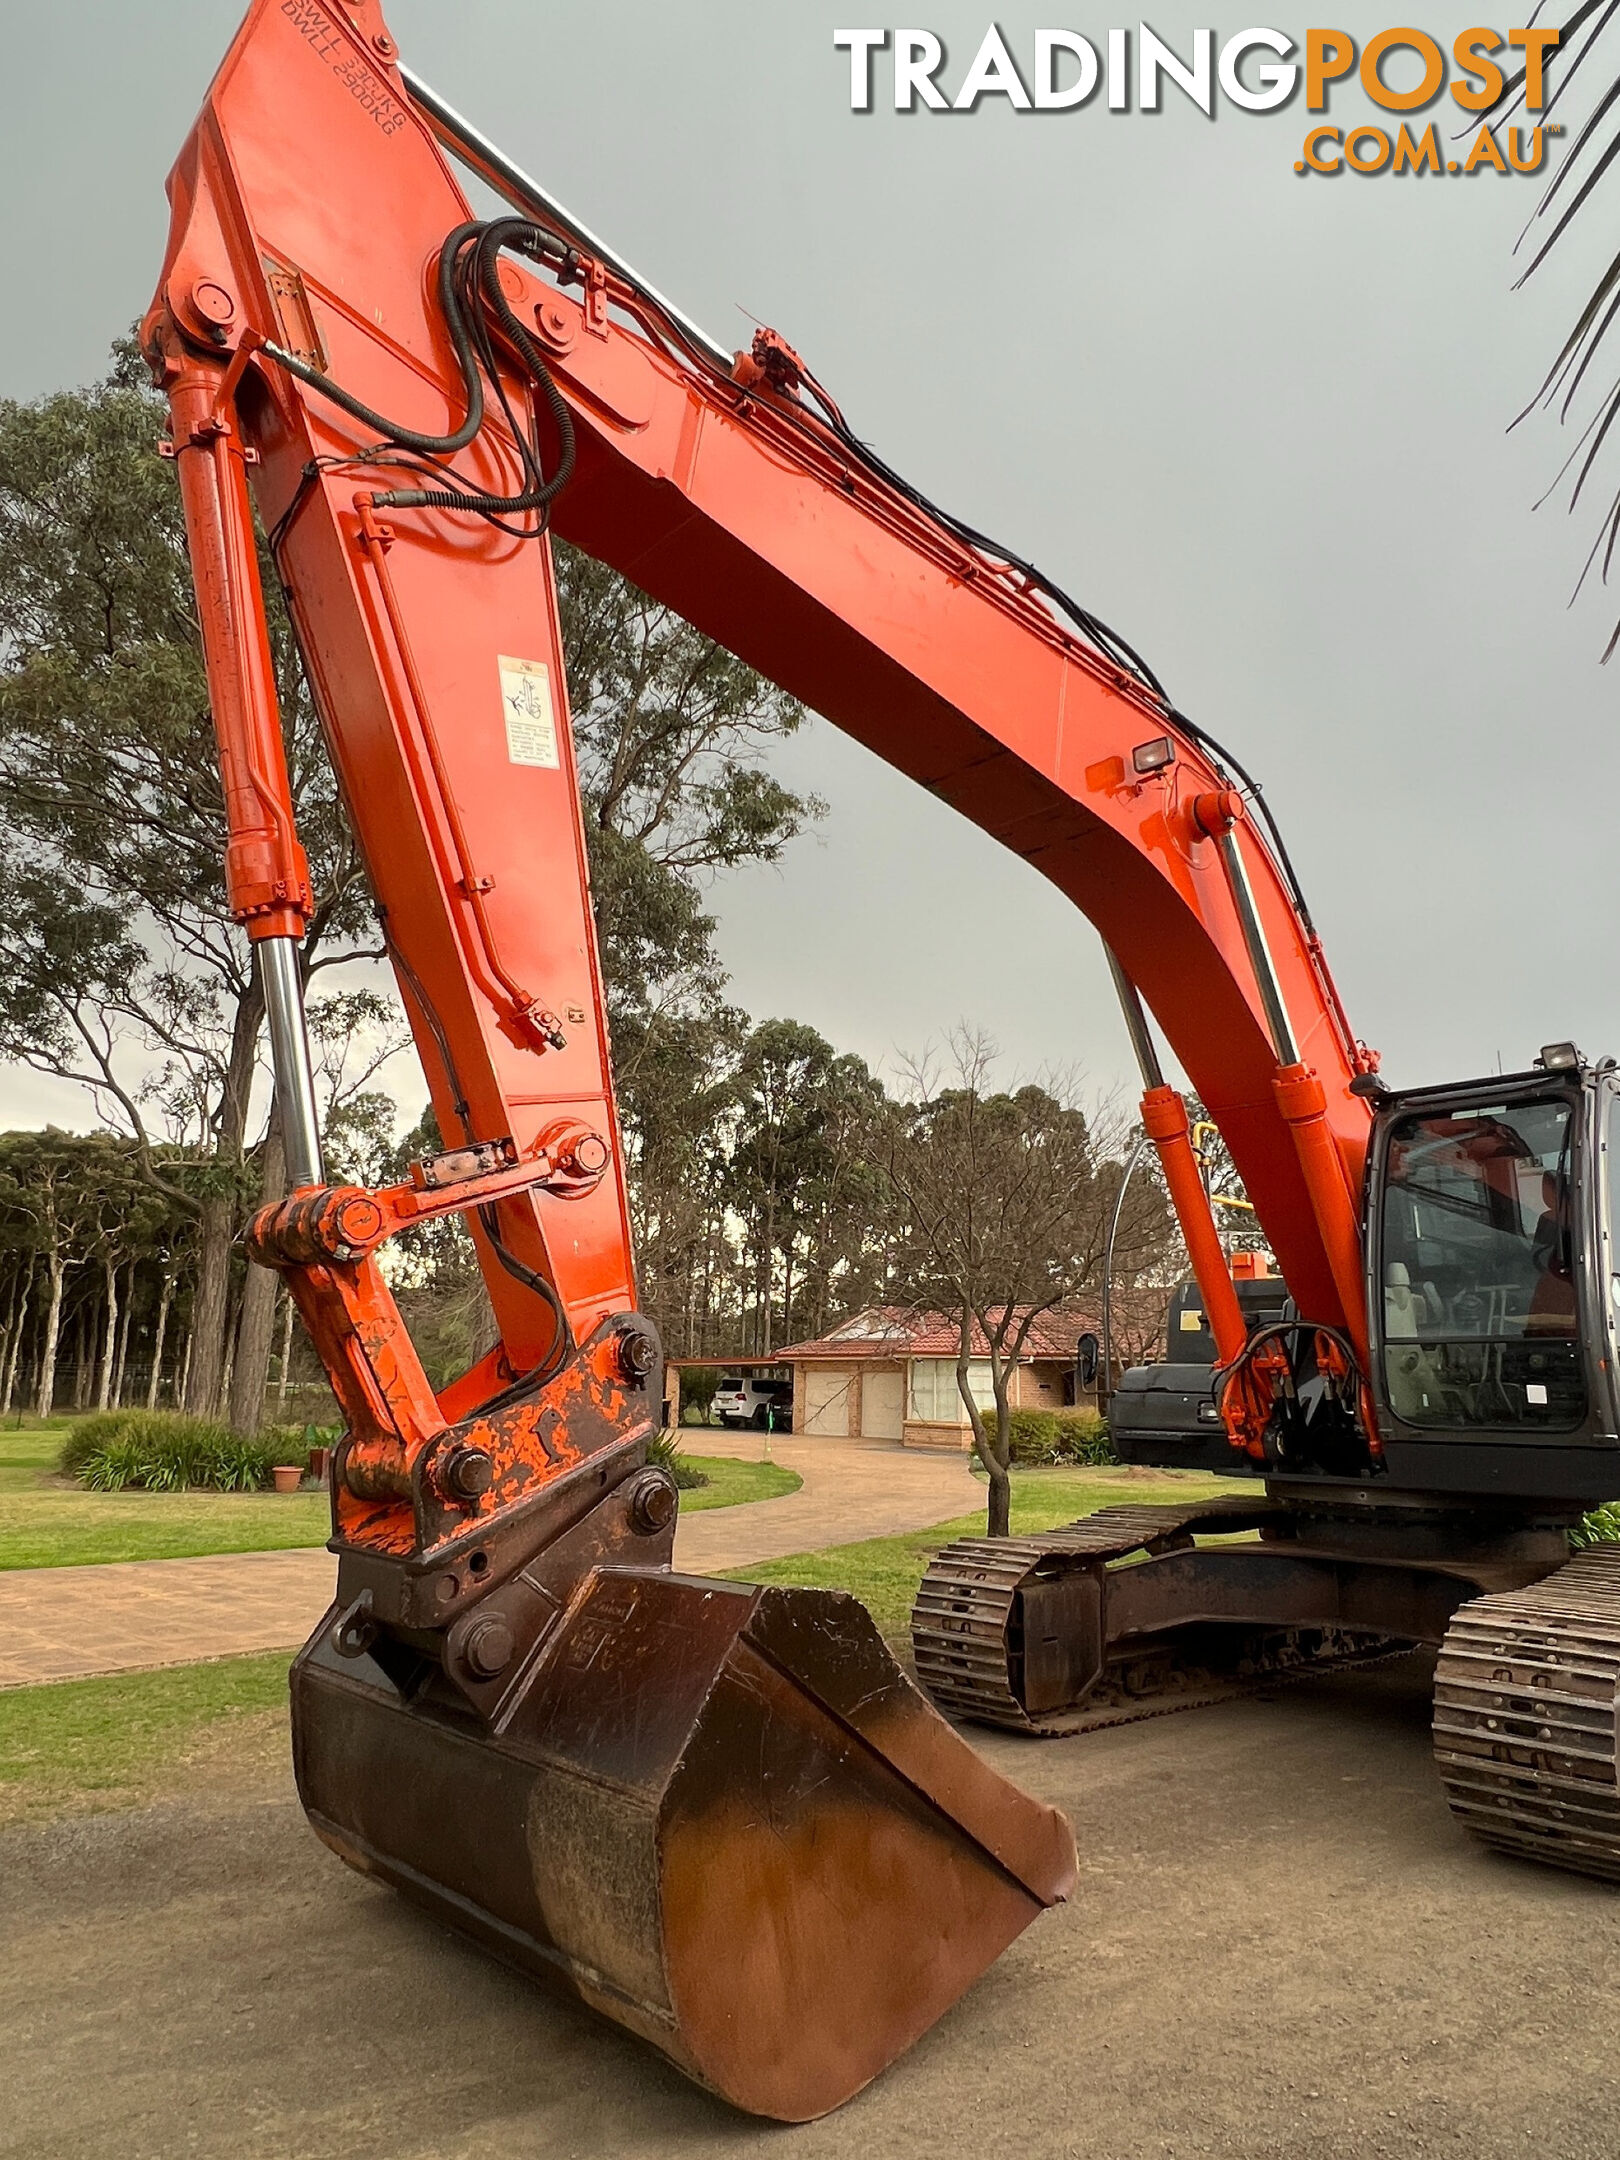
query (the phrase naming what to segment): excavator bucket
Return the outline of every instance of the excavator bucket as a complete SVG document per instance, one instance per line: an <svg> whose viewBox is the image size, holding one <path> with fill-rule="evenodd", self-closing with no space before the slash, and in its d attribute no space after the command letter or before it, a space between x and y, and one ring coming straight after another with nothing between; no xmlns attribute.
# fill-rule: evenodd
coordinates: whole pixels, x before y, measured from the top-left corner
<svg viewBox="0 0 1620 2160"><path fill-rule="evenodd" d="M491 1723L433 1676L358 1648L336 1606L298 1658L292 1677L296 1769L303 1802L317 1833L352 1866L381 1877L504 1959L563 1984L738 2108L787 2121L811 2120L847 2100L929 2027L1044 1907L1066 1897L1076 1872L1066 1819L1009 1786L932 1710L895 1664L864 1607L842 1594L721 1583L643 1567L592 1569Z"/></svg>
<svg viewBox="0 0 1620 2160"><path fill-rule="evenodd" d="M783 464L731 375L694 377L617 272L535 215L474 219L374 0L254 0L171 180L172 234L141 346L166 394L221 760L230 907L256 943L292 1191L254 1218L248 1249L284 1277L344 1421L331 1466L336 1603L293 1667L294 1760L306 1811L328 1844L510 1960L558 1980L743 2110L798 2121L838 2106L924 2031L1075 1874L1068 1825L995 1775L905 1680L854 1600L685 1579L671 1572L678 1490L653 1458L665 1362L655 1326L634 1308L630 1163L615 1104L558 604L545 539L555 496L582 545L619 495L612 468L645 433L650 478L627 568L689 555L692 591L725 588L750 540L688 542L677 496L694 464L704 398L716 413L702 472L750 444L739 505L704 508L707 532L794 470L743 612L800 609L786 640L802 657L837 624L832 594L792 596L795 541L848 514L817 431ZM380 1189L323 1180L302 994L301 943L316 906L297 826L257 561L250 484L296 619L301 652L447 1144ZM464 1216L500 1339L442 1390L417 1357L379 1254L388 1238ZM883 580L848 655L915 585L914 503L873 519ZM773 351L764 392L771 430L794 429L790 355ZM915 563L954 584L959 544L938 561L930 534Z"/></svg>
<svg viewBox="0 0 1620 2160"><path fill-rule="evenodd" d="M644 1315L611 1314L555 1368L487 1393L485 1371L445 1392L474 1394L454 1422L437 1406L373 1252L406 1211L430 1219L552 1174L494 1151L431 1160L407 1187L310 1189L261 1211L249 1234L254 1256L283 1269L350 1419L332 1466L337 1599L292 1668L292 1729L299 1792L314 1829L343 1859L393 1884L506 1959L558 1981L741 2109L801 2121L840 2105L929 2027L1040 1910L1068 1894L1076 1864L1067 1822L993 1773L904 1677L859 1601L839 1594L717 1583L672 1571L679 1493L671 1471L648 1458L662 1347Z"/></svg>

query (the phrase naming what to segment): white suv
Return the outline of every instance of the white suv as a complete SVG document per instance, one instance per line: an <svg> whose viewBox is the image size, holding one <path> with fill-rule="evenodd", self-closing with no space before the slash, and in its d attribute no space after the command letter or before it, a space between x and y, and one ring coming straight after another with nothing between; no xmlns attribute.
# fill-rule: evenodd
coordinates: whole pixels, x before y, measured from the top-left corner
<svg viewBox="0 0 1620 2160"><path fill-rule="evenodd" d="M751 1425L759 1429L788 1430L791 1425L792 1383L785 1380L756 1378L729 1373L723 1375L711 1403L726 1428L739 1428Z"/></svg>

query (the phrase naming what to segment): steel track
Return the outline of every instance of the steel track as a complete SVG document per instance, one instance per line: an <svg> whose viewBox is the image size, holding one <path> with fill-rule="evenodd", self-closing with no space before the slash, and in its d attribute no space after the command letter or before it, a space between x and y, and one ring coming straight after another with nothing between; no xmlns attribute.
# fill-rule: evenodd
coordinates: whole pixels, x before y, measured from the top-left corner
<svg viewBox="0 0 1620 2160"><path fill-rule="evenodd" d="M1433 1732L1436 1760L1450 1807L1473 1834L1492 1846L1581 1874L1620 1882L1620 1797L1616 1777L1616 1695L1620 1680L1620 1548L1607 1545L1583 1553L1530 1589L1477 1598L1459 1610L1444 1639L1436 1673Z"/></svg>
<svg viewBox="0 0 1620 2160"><path fill-rule="evenodd" d="M1228 1700L1263 1683L1391 1654L1387 1645L1329 1630L1259 1630L1239 1670L1214 1672L1178 1664L1170 1653L1133 1649L1113 1659L1083 1699L1054 1711L1030 1715L1013 1689L1008 1631L1020 1589L1035 1578L1188 1547L1198 1533L1231 1534L1286 1515L1266 1499L1229 1498L1189 1506L1127 1505L1106 1509L1059 1530L1023 1538L960 1539L934 1556L911 1612L913 1655L919 1680L942 1711L954 1717L1043 1737L1066 1736Z"/></svg>

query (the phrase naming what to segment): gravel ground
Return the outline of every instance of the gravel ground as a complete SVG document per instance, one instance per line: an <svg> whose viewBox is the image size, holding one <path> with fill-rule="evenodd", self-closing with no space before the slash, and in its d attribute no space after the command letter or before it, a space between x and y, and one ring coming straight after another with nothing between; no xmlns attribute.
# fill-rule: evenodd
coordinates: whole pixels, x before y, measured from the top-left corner
<svg viewBox="0 0 1620 2160"><path fill-rule="evenodd" d="M1047 1747L986 1737L988 1755L1072 1814L1084 1867L1074 1902L1038 1923L908 2057L834 2118L791 2131L738 2119L624 2036L507 1973L329 1857L302 1825L285 1771L259 1751L204 1770L184 1798L0 1835L0 2028L5 2033L0 2152L18 2155L433 2160L786 2154L793 2160L920 2160L967 2152L976 2160L1130 2160L1140 2156L1354 2160L1359 2156L1611 2160L1620 2149L1616 2027L1620 1910L1616 1892L1476 1851L1452 1825L1428 1770L1426 1673L1414 1662Z"/></svg>

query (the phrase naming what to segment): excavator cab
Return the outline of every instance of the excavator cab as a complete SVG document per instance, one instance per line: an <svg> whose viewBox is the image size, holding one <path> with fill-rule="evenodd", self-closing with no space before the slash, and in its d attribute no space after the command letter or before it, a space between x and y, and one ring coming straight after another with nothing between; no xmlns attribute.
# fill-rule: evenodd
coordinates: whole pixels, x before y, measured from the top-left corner
<svg viewBox="0 0 1620 2160"><path fill-rule="evenodd" d="M1368 1386L1379 1434L1375 1453L1351 1403L1327 1396L1315 1371L1314 1332L1277 1281L1233 1285L1250 1337L1274 1336L1291 1364L1287 1385L1277 1390L1265 1456L1251 1460L1232 1449L1219 1415L1221 1367L1196 1283L1183 1284L1170 1301L1168 1361L1125 1373L1110 1409L1117 1447L1125 1460L1326 1483L1343 1482L1497 1501L1537 1500L1568 1513L1613 1497L1620 1482L1620 1267L1613 1244L1620 1190L1611 1166L1620 1156L1620 1081L1612 1064L1586 1066L1571 1045L1553 1045L1531 1072L1379 1096L1368 1157L1366 1240Z"/></svg>
<svg viewBox="0 0 1620 2160"><path fill-rule="evenodd" d="M1614 1243L1620 1089L1612 1063L1588 1067L1568 1044L1550 1046L1531 1072L1390 1096L1380 1103L1370 1151L1367 1241L1371 1382L1389 1475L1404 1488L1590 1503L1613 1496L1620 1473L1620 1410L1616 1331L1620 1277Z"/></svg>

